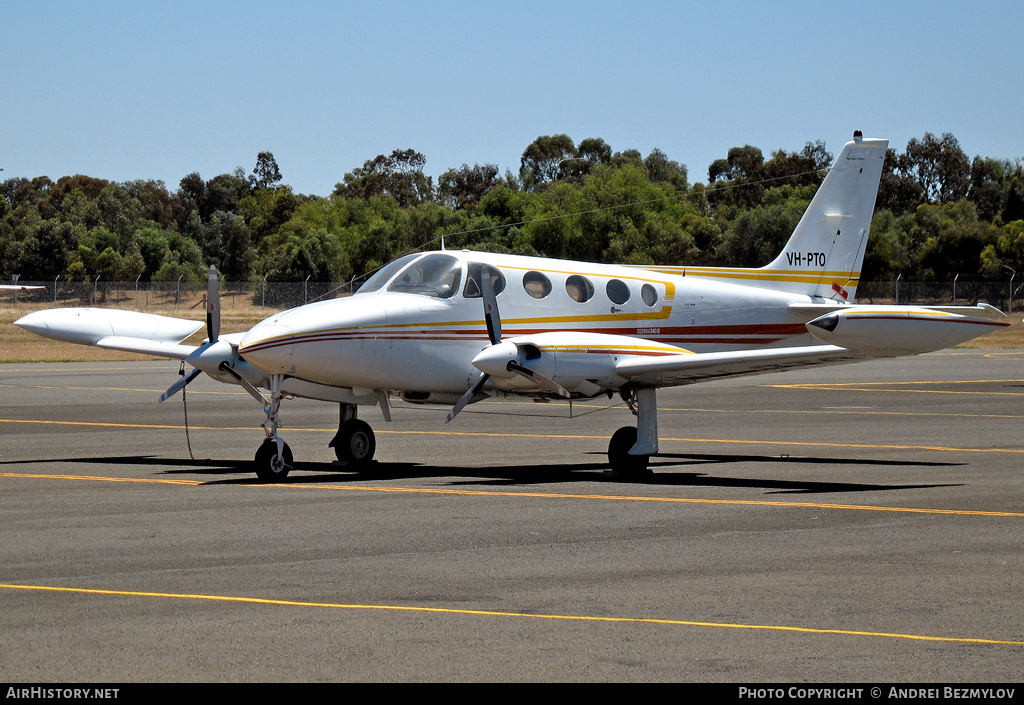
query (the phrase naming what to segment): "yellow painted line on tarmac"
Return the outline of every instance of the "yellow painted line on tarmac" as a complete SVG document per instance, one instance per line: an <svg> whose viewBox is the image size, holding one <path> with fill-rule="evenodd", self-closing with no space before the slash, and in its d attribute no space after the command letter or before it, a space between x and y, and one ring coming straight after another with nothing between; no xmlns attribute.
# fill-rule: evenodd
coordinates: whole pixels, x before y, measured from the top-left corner
<svg viewBox="0 0 1024 705"><path fill-rule="evenodd" d="M1022 646L1024 641L1004 640L967 637L950 637L913 634L758 624L732 623L674 619L526 613L508 611L379 604L335 603L301 601L224 595L152 592L77 588L36 585L0 584L0 589L52 592L108 596L210 601L287 607L419 613L484 617L505 617L525 619L614 624L645 624L720 629L735 629L885 638L937 642Z"/></svg>
<svg viewBox="0 0 1024 705"><path fill-rule="evenodd" d="M188 480L179 480L144 478L129 478L109 476L72 475L54 474L26 473L16 473L0 472L0 477L17 478L70 480L81 481L112 482L161 484L196 486L205 485L206 481Z"/></svg>
<svg viewBox="0 0 1024 705"><path fill-rule="evenodd" d="M922 445L850 443L800 441L782 441L747 439L688 438L662 436L660 441L694 443L785 446L783 447L797 447L851 448L885 450L922 450L944 452L1024 454L1024 448L980 448ZM587 434L553 434L468 431L455 431L377 430L377 435L410 435L496 438L606 440L606 436ZM68 421L0 418L0 423L121 428L184 430L184 425L136 424L104 422ZM253 431L253 427L214 427L189 425L190 430L241 431ZM289 427L288 432L337 433L333 429Z"/></svg>
<svg viewBox="0 0 1024 705"><path fill-rule="evenodd" d="M1018 379L1009 380L966 380L944 381L868 382L828 383L803 383L760 385L758 386L769 388L829 391L888 392L915 394L933 394L987 396L1024 396L1024 392L943 390L937 389L910 389L911 386L940 385L1017 384L1024 385L1024 380Z"/></svg>
<svg viewBox="0 0 1024 705"><path fill-rule="evenodd" d="M923 450L949 452L995 453L1024 454L1024 449L1004 448L978 448L920 445L851 443L796 441L782 441L747 439L690 438L661 436L660 441L692 443L789 446L806 447L845 448L904 450ZM446 435L474 437L532 438L604 440L606 436L598 435L543 434L511 433L438 431L418 431L378 430L376 434L415 435Z"/></svg>
<svg viewBox="0 0 1024 705"><path fill-rule="evenodd" d="M70 421L32 419L8 419L0 418L0 423L52 425L63 426L76 426L110 428L164 429L169 430L185 430L185 425L138 424L107 422ZM226 430L253 431L254 427L218 427L200 426L189 424L189 430Z"/></svg>
<svg viewBox="0 0 1024 705"><path fill-rule="evenodd" d="M406 488L339 485L300 485L282 484L281 487L294 487L298 489L330 489L348 491L393 492L472 496L494 496L563 499L580 499L634 502L646 502L781 507L815 509L831 509L976 516L1011 517L1024 517L1024 513L975 510L954 510L930 508L892 507L883 506L751 500L726 500L691 498L559 493L526 492L425 488Z"/></svg>
<svg viewBox="0 0 1024 705"><path fill-rule="evenodd" d="M74 374L85 372L105 372L150 370L155 371L173 369L170 361L166 361L162 364L158 363L144 366L140 364L124 367L65 367L73 363L62 363L62 367L37 367L11 368L7 365L22 364L27 363L1 363L5 366L0 370L4 373L51 373ZM174 361L173 366L177 366L178 362Z"/></svg>
<svg viewBox="0 0 1024 705"><path fill-rule="evenodd" d="M737 500L592 494L455 489L295 483L262 483L252 482L248 487L305 490L326 490L356 492L443 495L456 496L594 500L628 502L647 502L677 504L696 504L849 510L945 515L1024 518L1024 513L980 510L958 510L934 508L896 507L886 506L756 500ZM127 482L197 486L218 484L215 482L186 480L30 473L16 473L0 472L0 477L61 480Z"/></svg>
<svg viewBox="0 0 1024 705"><path fill-rule="evenodd" d="M976 414L949 412L924 412L882 411L867 407L845 407L821 407L810 409L721 409L699 408L680 408L660 407L659 412L695 413L716 414L753 414L757 415L774 414L809 415L821 416L844 415L863 415L925 417L942 417L992 419L1019 419L1024 418L1024 414Z"/></svg>
<svg viewBox="0 0 1024 705"><path fill-rule="evenodd" d="M51 385L8 384L3 386L14 389L44 389L67 390L106 391L140 392L144 393L161 394L167 390L161 389L125 388L117 387L85 386ZM189 391L188 394L203 395L235 395L248 396L248 393L243 391L207 391L197 390L195 391Z"/></svg>

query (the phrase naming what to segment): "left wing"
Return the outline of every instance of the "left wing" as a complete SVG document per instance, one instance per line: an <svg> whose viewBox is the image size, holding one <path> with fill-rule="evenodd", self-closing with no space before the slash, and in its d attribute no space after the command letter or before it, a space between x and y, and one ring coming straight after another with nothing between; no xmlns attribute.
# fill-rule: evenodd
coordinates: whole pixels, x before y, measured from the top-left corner
<svg viewBox="0 0 1024 705"><path fill-rule="evenodd" d="M722 378L758 374L813 366L841 364L863 360L870 356L831 344L799 347L706 353L686 353L661 357L635 357L622 360L615 367L615 373L625 379L643 386L661 387L682 385Z"/></svg>

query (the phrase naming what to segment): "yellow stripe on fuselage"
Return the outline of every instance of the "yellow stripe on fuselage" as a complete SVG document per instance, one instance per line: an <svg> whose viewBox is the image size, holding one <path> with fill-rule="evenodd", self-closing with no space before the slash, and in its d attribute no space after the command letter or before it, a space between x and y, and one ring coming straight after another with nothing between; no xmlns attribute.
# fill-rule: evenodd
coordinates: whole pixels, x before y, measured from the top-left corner
<svg viewBox="0 0 1024 705"><path fill-rule="evenodd" d="M816 284L824 280L842 281L845 285L853 287L859 283L860 272L831 271L783 270L773 270L742 268L725 268L666 266L645 266L642 268L659 273L684 277L689 276L701 278L730 279L753 281L787 282Z"/></svg>

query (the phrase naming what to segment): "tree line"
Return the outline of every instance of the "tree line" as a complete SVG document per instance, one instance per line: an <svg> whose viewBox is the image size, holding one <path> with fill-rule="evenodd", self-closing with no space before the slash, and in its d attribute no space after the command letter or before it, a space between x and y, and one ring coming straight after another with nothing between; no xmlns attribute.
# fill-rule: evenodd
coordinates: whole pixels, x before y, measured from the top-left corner
<svg viewBox="0 0 1024 705"><path fill-rule="evenodd" d="M687 167L656 148L645 156L635 148L616 152L601 138L587 138L578 143L565 134L539 137L524 149L517 174L489 163L451 168L435 180L424 173L426 156L409 148L378 156L347 172L329 196L301 195L285 184L272 152L259 152L251 174L240 167L205 181L197 172L185 176L173 192L162 181L142 180L120 183L83 175L8 179L0 184L0 252L4 279L20 273L22 280L103 280L202 281L211 262L230 280L350 281L407 252L444 246L602 262L757 267L773 259L788 238L834 158L822 142L807 142L799 151L774 150L767 156L756 146L735 147L709 166L706 181L690 183ZM953 134L927 134L887 153L863 273L864 280L948 281L953 278L1004 281L1024 266L1024 175L1021 160L966 156Z"/></svg>

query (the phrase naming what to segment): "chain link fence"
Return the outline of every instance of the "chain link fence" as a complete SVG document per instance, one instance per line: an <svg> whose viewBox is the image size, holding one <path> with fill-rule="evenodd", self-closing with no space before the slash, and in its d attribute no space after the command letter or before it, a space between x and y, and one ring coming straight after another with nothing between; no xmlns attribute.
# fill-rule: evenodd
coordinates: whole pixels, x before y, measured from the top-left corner
<svg viewBox="0 0 1024 705"><path fill-rule="evenodd" d="M954 282L917 282L900 280L873 282L862 282L858 287L856 294L857 303L869 304L972 305L979 303L987 303L1009 314L1014 310L1020 310L1022 303L1020 299L1024 282L984 282L958 280Z"/></svg>
<svg viewBox="0 0 1024 705"><path fill-rule="evenodd" d="M23 291L0 291L0 305L41 307L76 306L94 306L126 309L185 316L193 309L201 315L205 308L206 285L186 282L63 282L28 282L18 280L18 285L43 287L37 290ZM897 280L893 281L862 282L857 289L856 302L867 304L972 305L979 302L989 303L1007 313L1021 309L1022 282L917 282ZM221 283L222 313L238 313L282 310L319 300L348 296L359 284L322 282L261 282Z"/></svg>
<svg viewBox="0 0 1024 705"><path fill-rule="evenodd" d="M206 285L187 282L118 282L114 281L74 282L55 281L37 282L17 280L18 286L38 286L42 289L0 291L0 299L7 299L2 305L10 306L55 307L70 307L89 306L124 309L185 316L193 309L202 315L205 309ZM320 300L350 295L359 284L322 282L281 282L262 281L237 283L224 282L220 285L222 312L248 312L254 309L281 310Z"/></svg>

